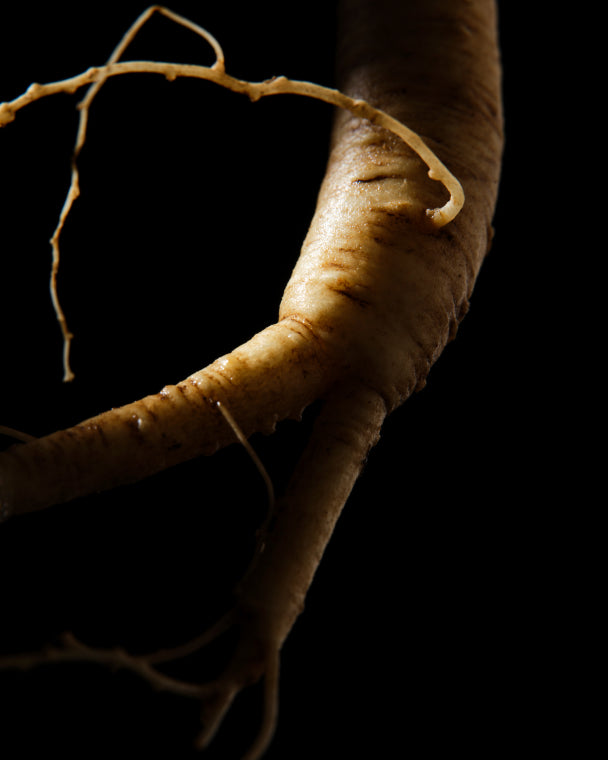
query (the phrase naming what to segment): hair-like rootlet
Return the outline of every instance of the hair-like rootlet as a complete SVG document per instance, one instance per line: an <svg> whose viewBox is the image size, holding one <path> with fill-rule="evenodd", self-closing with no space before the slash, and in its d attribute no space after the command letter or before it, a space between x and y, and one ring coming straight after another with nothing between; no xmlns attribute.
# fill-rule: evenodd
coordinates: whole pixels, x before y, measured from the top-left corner
<svg viewBox="0 0 608 760"><path fill-rule="evenodd" d="M294 94L320 99L337 107L327 168L309 231L282 298L278 320L239 347L178 384L35 441L28 436L0 455L0 508L4 517L20 515L138 480L260 432L271 433L279 421L297 417L314 401L322 402L311 436L286 488L275 499L268 481L271 509L261 529L252 561L236 590L234 607L209 631L180 647L146 656L88 646L69 634L54 648L2 660L4 667L27 668L42 662L88 660L128 669L157 686L201 701L203 721L198 747L207 746L237 694L248 684L264 680L264 712L260 732L246 757L259 758L270 742L276 722L280 650L298 615L339 515L388 414L424 385L429 369L456 332L490 243L502 152L502 123L496 10L494 0L379 0L343 0L340 5L336 90L283 77L252 83L228 75L220 43L199 25L155 5L139 17L106 65L59 82L31 86L23 95L0 106L0 124L19 129L19 110L49 95L89 87L82 102L71 187L53 239L52 294L65 341L66 378L70 380L69 350L71 334L56 292L60 235L79 191L78 157L86 139L90 103L105 83L125 73L149 72L171 79L204 78L255 100L272 95ZM145 21L159 13L203 36L215 51L216 63L210 67L146 61L123 61L123 54ZM166 675L159 665L191 654L231 627L239 631L234 655L220 675L203 685Z"/></svg>

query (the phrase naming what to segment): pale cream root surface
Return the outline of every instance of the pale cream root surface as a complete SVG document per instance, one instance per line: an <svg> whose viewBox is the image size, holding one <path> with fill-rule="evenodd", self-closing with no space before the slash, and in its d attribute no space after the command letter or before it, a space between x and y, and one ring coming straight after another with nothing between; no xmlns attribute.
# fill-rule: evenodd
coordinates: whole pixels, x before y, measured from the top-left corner
<svg viewBox="0 0 608 760"><path fill-rule="evenodd" d="M381 427L386 415L386 407L380 395L367 386L359 384L340 384L330 393L316 422L310 439L284 494L279 502L268 534L238 590L239 604L263 621L264 634L280 647L304 605L304 599L341 512L372 448L378 440Z"/></svg>
<svg viewBox="0 0 608 760"><path fill-rule="evenodd" d="M196 456L208 454L236 440L234 433L216 406L217 400L223 403L248 438L255 431L272 432L278 420L298 417L306 406L319 397L333 381L337 371L320 340L311 339L309 328L293 320L284 320L255 335L249 342L179 384L166 387L158 393L84 421L80 425L22 445L16 445L0 455L0 501L6 517L39 509L135 480Z"/></svg>
<svg viewBox="0 0 608 760"><path fill-rule="evenodd" d="M325 400L312 437L272 517L249 570L237 591L237 616L245 635L227 672L210 691L210 725L214 731L238 689L268 671L270 684L262 738L251 756L258 757L268 742L276 715L277 655L299 612L337 520L387 414L424 384L428 371L464 316L476 277L488 247L502 151L502 125L495 6L490 0L455 3L450 0L417 0L410 2L347 0L342 5L339 83L354 102L363 97L375 108L410 125L461 182L466 202L458 216L440 229L432 210L449 207L449 192L428 177L428 164L380 125L363 119L358 105L336 118L330 161L308 235L281 302L279 320L239 348L181 382L133 404L102 414L75 427L0 454L0 504L3 511L18 514L143 477L188 458L209 453L234 440L234 433L216 406L220 400L247 436L257 431L271 432L279 420L296 416L317 398ZM228 81L222 63L204 77ZM15 115L10 103L0 114L7 121ZM279 92L285 80L261 83ZM115 76L123 64L115 63L104 74Z"/></svg>

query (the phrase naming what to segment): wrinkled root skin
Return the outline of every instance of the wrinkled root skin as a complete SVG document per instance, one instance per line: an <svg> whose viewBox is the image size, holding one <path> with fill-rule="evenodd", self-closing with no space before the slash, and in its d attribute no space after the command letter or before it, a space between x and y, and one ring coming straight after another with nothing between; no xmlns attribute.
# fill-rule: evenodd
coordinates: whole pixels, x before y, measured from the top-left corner
<svg viewBox="0 0 608 760"><path fill-rule="evenodd" d="M320 342L310 338L310 329L294 320L284 320L253 337L248 343L176 385L166 387L158 393L87 420L71 429L60 431L25 445L16 445L0 455L0 502L4 517L37 510L85 495L143 479L149 475L198 456L211 454L237 439L216 405L219 401L228 408L247 438L254 432L272 433L278 420L299 417L305 407L322 394L333 377L333 370L327 371L327 358Z"/></svg>
<svg viewBox="0 0 608 760"><path fill-rule="evenodd" d="M305 597L343 507L378 436L387 409L378 393L354 383L329 396L317 419L306 449L297 466L284 495L277 504L266 531L262 536L250 566L236 590L234 608L217 626L195 643L154 655L134 657L121 650L98 650L81 644L68 635L62 647L0 661L0 668L28 668L42 663L81 660L131 670L158 688L201 700L203 729L196 742L202 750L212 740L232 702L242 689L264 678L264 713L259 735L246 756L251 760L260 757L272 737L278 713L278 673L281 648L304 606ZM155 666L192 653L223 633L232 624L239 630L238 642L228 665L216 680L200 685L183 682L165 676Z"/></svg>
<svg viewBox="0 0 608 760"><path fill-rule="evenodd" d="M339 84L349 95L362 98L414 128L461 181L466 199L463 210L447 227L435 230L425 217L425 209L438 207L446 200L444 187L428 178L423 160L391 134L345 112L338 113L332 139L332 149L315 216L280 306L279 321L203 371L148 398L0 455L0 515L20 514L142 478L177 463L215 450L236 439L214 404L221 400L246 436L256 431L271 432L279 419L298 418L304 408L340 383L358 382L373 388L383 399L389 412L424 385L428 372L466 313L474 282L492 238L491 222L497 194L502 144L500 77L494 2L483 0L464 4L440 2L393 4L350 0L344 5L339 51ZM438 35L436 46L428 43L429 35Z"/></svg>
<svg viewBox="0 0 608 760"><path fill-rule="evenodd" d="M339 84L351 96L364 99L413 128L460 180L467 201L455 221L438 231L430 223L425 210L441 206L446 192L428 177L427 168L411 150L384 131L347 113L337 115L332 140L332 149L315 216L282 301L278 321L229 354L175 386L46 438L14 447L0 456L0 508L5 515L20 514L138 479L233 442L236 437L217 408L218 400L227 408L244 433L271 432L279 420L298 417L307 405L321 398L324 403L306 449L268 524L252 563L236 593L235 616L243 634L232 661L218 681L193 694L204 701L202 747L208 743L239 689L263 677L268 680L265 717L259 740L248 757L259 757L269 740L275 720L279 652L298 615L337 520L388 413L424 384L429 370L466 313L473 286L492 237L491 222L497 194L502 146L502 124L495 5L492 1L413 0L409 2L347 0L342 5Z"/></svg>

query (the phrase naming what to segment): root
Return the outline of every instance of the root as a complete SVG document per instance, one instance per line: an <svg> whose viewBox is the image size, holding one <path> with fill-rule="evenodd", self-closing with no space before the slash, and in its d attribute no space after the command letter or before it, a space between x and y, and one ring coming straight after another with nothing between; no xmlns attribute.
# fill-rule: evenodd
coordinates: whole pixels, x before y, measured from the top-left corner
<svg viewBox="0 0 608 760"><path fill-rule="evenodd" d="M297 618L338 519L389 411L419 384L440 349L466 291L463 272L470 271L487 238L485 213L480 212L470 235L441 235L417 288L401 293L402 275L387 283L375 270L367 290L378 282L403 310L405 346L382 309L373 325L383 327L368 350L373 330L351 310L372 305L347 288L325 288L350 305L335 327L319 317L325 306L288 309L293 304L317 302L308 289L284 299L278 322L184 381L138 401L4 453L0 462L0 517L21 514L143 478L185 460L213 452L237 439L245 446L265 481L271 506L250 565L235 592L236 606L207 632L179 646L137 656L121 648L93 648L66 633L57 644L39 652L0 659L0 668L27 669L46 663L88 662L131 672L156 689L199 701L203 726L195 745L202 750L213 740L233 702L245 688L264 679L264 708L259 733L243 760L258 760L270 743L277 720L281 647ZM222 49L212 35L191 22L159 6L152 6L135 20L105 65L58 82L32 86L22 95L0 106L0 127L13 121L18 110L46 96L89 87L81 105L70 187L52 241L51 295L64 340L64 380L73 378L69 358L72 337L57 294L61 233L79 192L78 157L85 140L91 102L108 79L124 74L153 72L171 80L181 77L209 81L254 100L277 94L293 94L318 99L396 134L427 164L429 177L445 185L451 197L441 208L427 208L444 200L420 201L412 241L452 221L465 203L461 185L416 133L386 113L336 90L279 76L256 84L226 74ZM254 432L272 432L277 421L296 415L316 399L324 402L310 439L287 488L275 507L271 480L246 440ZM201 35L213 48L217 61L211 66L120 60L129 43L154 13L159 13ZM406 220L395 213L406 205L407 192L391 184L390 206L370 210L370 227L385 233L385 239L365 235L365 247L340 249L356 256L359 262L402 259L401 236ZM231 659L217 678L200 683L172 678L161 667L198 652L233 628L240 634ZM430 262L458 249L462 260L451 273L434 278ZM342 337L353 326L363 326L365 335L352 342ZM334 192L337 172L330 169L326 193ZM410 274L423 271L412 249ZM30 437L2 427L0 432L29 442ZM331 238L347 240L358 222ZM335 194L341 205L353 200L353 193ZM320 262L320 248L301 267ZM325 261L334 271L344 269L337 260ZM420 308L428 291L433 300L426 310ZM361 195L361 205L375 197L373 193ZM476 253L463 254L469 239ZM429 223L417 224L424 208ZM450 279L459 280L450 293ZM389 175L379 179L402 181Z"/></svg>
<svg viewBox="0 0 608 760"><path fill-rule="evenodd" d="M25 443L35 440L35 436L29 434L10 427L4 425L0 425L0 435L15 439L16 440Z"/></svg>
<svg viewBox="0 0 608 760"><path fill-rule="evenodd" d="M0 127L12 122L20 109L44 97L63 92L71 93L84 86L90 86L79 106L80 117L73 157L71 182L56 228L51 238L52 264L50 283L51 297L64 342L64 382L75 378L70 366L70 351L73 335L69 329L57 292L57 279L60 257L60 236L73 205L80 193L77 158L85 142L90 106L98 91L110 77L130 73L157 73L172 81L179 77L196 78L211 81L236 93L246 94L253 103L263 97L279 94L294 94L320 100L346 110L359 117L388 130L405 142L427 165L430 178L443 184L451 196L443 207L427 210L427 217L433 227L440 228L454 219L464 205L464 194L460 183L414 131L384 112L359 99L352 98L337 90L304 81L291 80L282 76L256 83L237 79L226 73L223 51L216 39L209 32L185 18L161 6L152 6L141 14L125 34L104 66L89 69L81 74L61 81L42 85L34 84L22 95L9 102L0 103ZM211 45L216 55L216 62L210 67L161 62L141 61L118 62L125 50L142 27L155 11L200 35Z"/></svg>
<svg viewBox="0 0 608 760"><path fill-rule="evenodd" d="M316 422L312 435L284 494L265 522L250 566L235 591L236 605L205 633L179 646L143 655L133 655L121 648L106 649L90 647L69 634L63 635L59 644L35 653L18 655L0 660L0 669L29 669L46 663L87 662L129 671L156 689L200 701L202 727L194 746L203 751L213 740L233 702L244 689L264 679L263 714L258 734L242 760L259 760L271 742L277 722L281 647L303 607L303 602L338 518L371 448L376 441L387 410L382 400L371 388L355 386L342 386L330 394ZM202 683L193 683L168 676L158 667L191 656L233 628L239 628L239 638L228 664L216 679Z"/></svg>
<svg viewBox="0 0 608 760"><path fill-rule="evenodd" d="M218 401L215 403L228 424L234 432L239 442L244 448L258 470L265 484L268 496L268 501L269 507L268 511L269 515L273 513L275 502L275 497L273 484L266 469L253 448L225 405Z"/></svg>
<svg viewBox="0 0 608 760"><path fill-rule="evenodd" d="M64 382L69 382L75 377L70 364L71 342L74 336L70 330L59 297L57 287L57 279L60 261L60 239L62 231L73 206L80 194L78 158L85 144L91 104L108 77L102 75L88 90L78 107L80 113L76 141L73 152L71 181L65 201L60 214L57 226L50 240L52 251L52 263L50 283L51 298L57 320L61 329L64 346L63 350ZM106 67L116 63L142 27L156 11L160 14L200 35L211 45L216 55L216 61L213 67L224 71L224 56L221 46L211 34L191 21L160 6L152 6L141 14L125 34L106 63Z"/></svg>
<svg viewBox="0 0 608 760"><path fill-rule="evenodd" d="M61 636L58 645L49 646L38 652L22 654L0 659L0 669L28 670L41 665L74 662L97 664L113 670L126 670L145 681L156 690L200 701L202 730L195 739L194 746L201 751L207 747L217 734L226 715L239 693L245 688L256 683L264 676L264 706L261 726L257 736L242 760L258 760L268 747L275 730L278 710L279 645L268 645L260 660L258 644L247 629L246 622L242 627L241 637L232 658L222 674L214 680L202 683L194 683L170 677L158 669L158 665L167 664L188 656L204 648L240 621L236 608L221 619L204 634L180 646L145 655L134 655L119 647L109 649L88 646L69 632Z"/></svg>

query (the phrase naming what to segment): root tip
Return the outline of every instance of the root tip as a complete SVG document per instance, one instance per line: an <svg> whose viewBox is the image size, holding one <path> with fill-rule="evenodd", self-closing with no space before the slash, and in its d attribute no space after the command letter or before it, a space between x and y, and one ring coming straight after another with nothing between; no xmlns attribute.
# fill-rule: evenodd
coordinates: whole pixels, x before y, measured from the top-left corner
<svg viewBox="0 0 608 760"><path fill-rule="evenodd" d="M15 118L15 113L8 103L0 103L0 128L12 122Z"/></svg>

